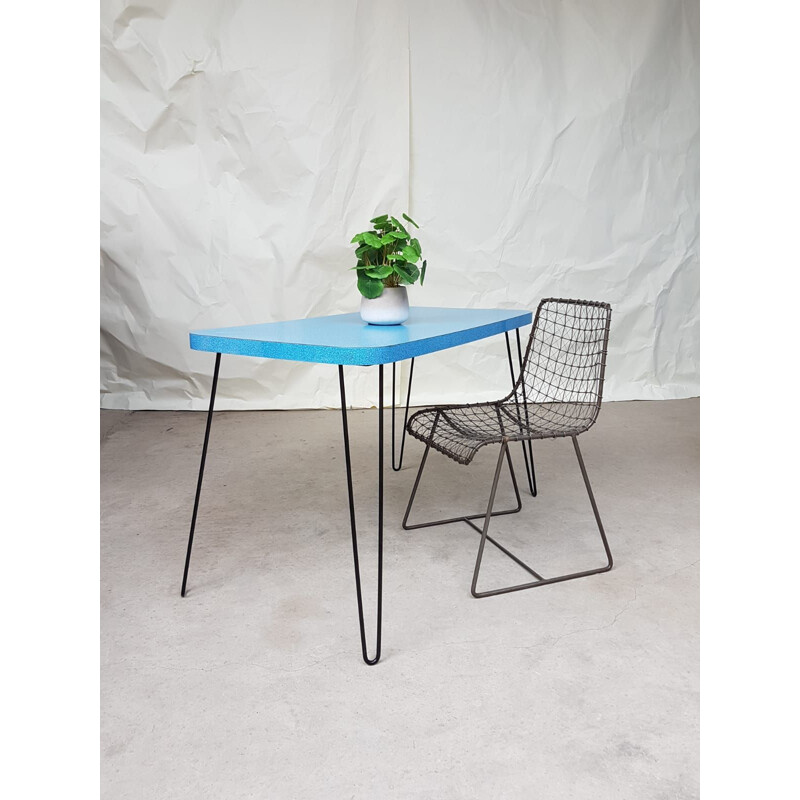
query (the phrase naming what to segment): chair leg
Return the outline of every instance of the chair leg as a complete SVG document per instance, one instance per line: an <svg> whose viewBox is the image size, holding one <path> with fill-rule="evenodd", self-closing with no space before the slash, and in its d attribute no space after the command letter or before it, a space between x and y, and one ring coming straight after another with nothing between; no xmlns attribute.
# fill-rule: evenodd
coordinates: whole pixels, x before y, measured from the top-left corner
<svg viewBox="0 0 800 800"><path fill-rule="evenodd" d="M409 525L408 519L420 482L422 474L430 448L430 443L425 449L412 491L402 523L402 527L406 530L412 530L460 522L468 523L478 534L482 533L482 528L477 527L472 520L481 519L485 520L485 513L456 517ZM507 462L517 503L516 508L500 511L490 511L490 516L501 516L520 512L522 505L521 497L508 447L504 446L498 461L497 471L502 465L503 455ZM487 540L537 579L542 579L540 575L528 565L490 536L486 536Z"/></svg>
<svg viewBox="0 0 800 800"><path fill-rule="evenodd" d="M501 469L504 456L508 455L508 443L504 440L502 443L490 492L487 508L481 533L481 538L473 576L471 591L474 596L485 545L488 537L488 531L491 519L494 502Z"/></svg>
<svg viewBox="0 0 800 800"><path fill-rule="evenodd" d="M431 446L429 442L424 452L402 522L403 529L412 530L460 522L471 524L471 520L484 518L485 514L481 513L414 524L408 524L408 520L419 485ZM522 502L510 454L506 447L505 454L517 502L516 508L493 512L492 516L498 516L517 513L522 509Z"/></svg>
<svg viewBox="0 0 800 800"><path fill-rule="evenodd" d="M574 448L607 558L607 564L602 567L550 578L541 578L535 581L482 592L477 592L477 583L486 539L492 541L488 535L488 531L495 494L501 458L499 459L482 532L482 537L476 561L471 588L471 592L474 597L480 598L513 592L536 587L565 581L609 571L613 566L613 559L602 523L576 436L571 436Z"/></svg>

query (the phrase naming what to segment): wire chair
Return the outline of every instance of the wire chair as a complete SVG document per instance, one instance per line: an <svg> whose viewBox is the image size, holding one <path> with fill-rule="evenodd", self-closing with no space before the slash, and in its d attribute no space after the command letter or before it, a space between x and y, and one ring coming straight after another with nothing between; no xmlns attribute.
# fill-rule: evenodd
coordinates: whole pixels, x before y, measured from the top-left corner
<svg viewBox="0 0 800 800"><path fill-rule="evenodd" d="M541 301L537 310L520 374L510 394L496 402L438 406L415 412L408 421L407 432L426 445L403 521L403 528L409 530L464 521L482 535L470 589L474 597L486 597L564 581L608 571L613 567L613 560L576 437L595 424L601 405L611 313L610 304L590 301L548 298ZM488 535L491 517L520 512L522 503L508 448L509 442L561 437L571 438L607 558L607 564L600 568L545 578ZM480 448L492 444L501 444L486 513L408 525L408 520L430 449L435 449L459 463L468 465ZM479 592L477 585L484 549L488 540L536 578L531 582ZM504 459L508 465L517 501L516 508L500 511L492 510ZM472 521L483 519L482 528Z"/></svg>

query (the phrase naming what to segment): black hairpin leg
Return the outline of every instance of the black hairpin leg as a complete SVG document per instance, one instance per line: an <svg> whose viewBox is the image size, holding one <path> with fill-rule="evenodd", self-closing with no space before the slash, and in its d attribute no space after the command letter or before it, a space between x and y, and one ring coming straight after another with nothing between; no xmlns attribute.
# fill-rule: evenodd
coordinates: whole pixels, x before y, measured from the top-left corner
<svg viewBox="0 0 800 800"><path fill-rule="evenodd" d="M395 465L395 416L396 394L396 362L392 362L392 470L399 471L402 466L406 433L406 427L408 419L415 358L411 358L411 362L403 426L402 430L399 462Z"/></svg>
<svg viewBox="0 0 800 800"><path fill-rule="evenodd" d="M576 435L572 439L577 458L607 558L607 564L599 568L573 573L551 578L543 578L526 567L538 579L535 581L482 592L477 591L477 582L486 541L492 541L488 534L500 471L504 454L507 450L508 445L505 441L501 447L483 526L481 533L482 537L475 565L471 587L471 592L474 597L479 598L503 594L570 580L609 571L613 565L613 559L588 477ZM520 563L518 559L512 556L516 562Z"/></svg>
<svg viewBox="0 0 800 800"><path fill-rule="evenodd" d="M529 491L533 497L537 497L537 489L535 471L532 448L532 441L530 439L520 441L523 453L528 481ZM516 377L514 371L510 342L508 332L505 332L508 360L512 383L512 387L516 385ZM516 331L517 349L520 368L521 370L523 365L519 328ZM526 387L523 379L521 385L526 422L529 420L528 413L526 395ZM518 416L519 414L519 403L516 401ZM522 425L519 432L523 433Z"/></svg>
<svg viewBox="0 0 800 800"><path fill-rule="evenodd" d="M528 438L527 443L530 465L530 471L528 472L529 488L533 497L536 497L538 492L533 457L532 444L532 440ZM515 329L519 368L522 372L523 367L523 357L522 353L519 328ZM529 424L529 414L527 402L527 388L524 379L521 382L521 386L525 411L526 424Z"/></svg>
<svg viewBox="0 0 800 800"><path fill-rule="evenodd" d="M378 446L378 560L377 585L377 614L375 655L371 660L368 655L365 631L355 512L346 400L343 365L339 365L339 376L346 472L355 576L360 635L363 660L368 665L374 665L379 661L381 653L382 615L383 547L383 471L384 425L383 417L384 367L381 363L379 367Z"/></svg>
<svg viewBox="0 0 800 800"><path fill-rule="evenodd" d="M221 353L217 353L216 357L208 412L203 446L196 489L193 511L186 555L181 591L181 597L185 595L192 548L203 478L211 426L221 358Z"/></svg>

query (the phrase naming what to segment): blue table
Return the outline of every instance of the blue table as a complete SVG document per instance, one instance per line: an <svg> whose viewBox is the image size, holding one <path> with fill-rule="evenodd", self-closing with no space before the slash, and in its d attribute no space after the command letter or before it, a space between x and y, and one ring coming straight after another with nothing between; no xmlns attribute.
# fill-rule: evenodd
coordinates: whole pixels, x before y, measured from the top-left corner
<svg viewBox="0 0 800 800"><path fill-rule="evenodd" d="M394 461L395 363L411 358L411 369L406 406L406 419L408 414L414 358L499 334L505 334L512 384L515 378L508 332L516 331L518 361L522 363L519 329L532 323L531 312L500 309L460 309L413 307L406 323L398 326L367 326L356 313L299 320L203 330L189 333L191 349L216 353L216 358L181 591L181 596L185 594L222 354L238 355L338 365L345 459L358 610L363 660L371 666L380 660L382 627L384 407L384 364L393 364L392 427L392 465L395 470L401 468ZM369 659L366 640L359 563L344 375L344 365L378 366L378 560L376 644L374 657ZM522 443L531 494L536 494L532 454Z"/></svg>

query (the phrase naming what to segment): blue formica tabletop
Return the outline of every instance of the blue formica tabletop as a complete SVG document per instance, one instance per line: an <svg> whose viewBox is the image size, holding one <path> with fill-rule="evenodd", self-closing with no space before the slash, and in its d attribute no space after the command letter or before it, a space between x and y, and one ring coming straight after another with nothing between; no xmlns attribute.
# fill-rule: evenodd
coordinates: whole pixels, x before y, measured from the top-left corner
<svg viewBox="0 0 800 800"><path fill-rule="evenodd" d="M377 326L364 323L358 313L195 331L190 333L190 345L193 350L307 362L365 366L391 363L446 349L529 325L532 321L532 312L506 309L468 309L413 307L408 320L403 325Z"/></svg>

